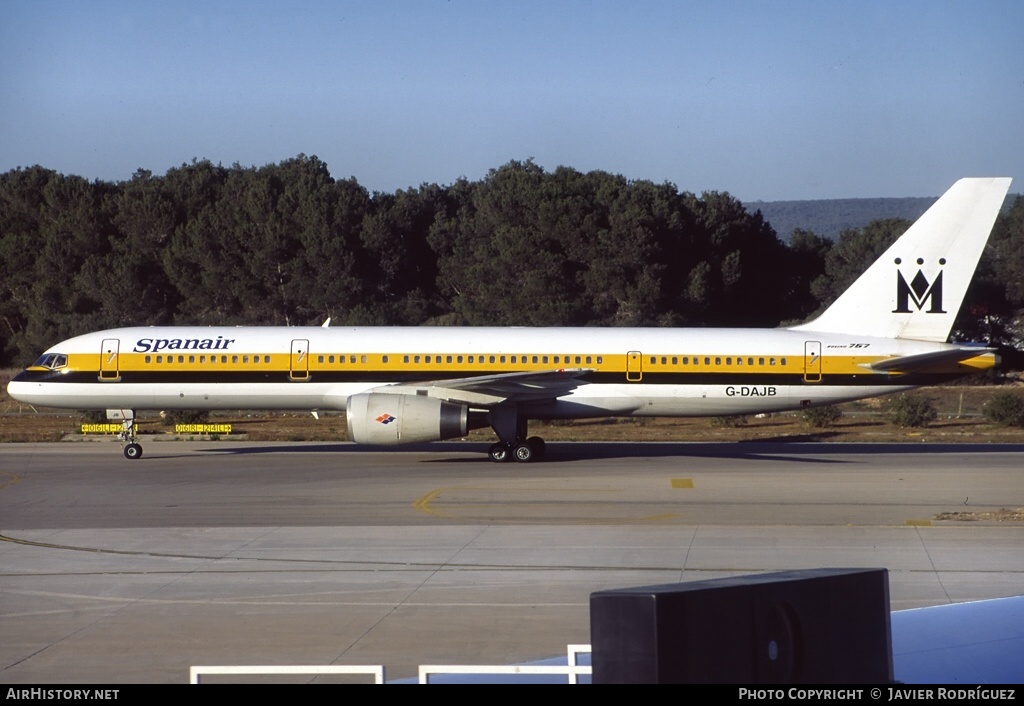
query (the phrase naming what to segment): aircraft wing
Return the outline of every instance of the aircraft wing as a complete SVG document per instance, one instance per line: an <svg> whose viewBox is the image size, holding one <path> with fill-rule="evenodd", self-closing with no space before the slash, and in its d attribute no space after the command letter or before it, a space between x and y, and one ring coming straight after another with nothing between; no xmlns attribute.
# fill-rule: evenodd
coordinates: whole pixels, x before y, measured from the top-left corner
<svg viewBox="0 0 1024 706"><path fill-rule="evenodd" d="M912 373L929 371L984 355L993 353L996 349L992 348L966 348L960 348L896 357L874 362L862 366L874 372L899 373Z"/></svg>
<svg viewBox="0 0 1024 706"><path fill-rule="evenodd" d="M958 604L943 605L891 612L891 623L895 677L898 682L909 684L952 684L977 686L988 684L1014 685L1024 683L1024 662L1020 659L1024 648L1024 595Z"/></svg>
<svg viewBox="0 0 1024 706"><path fill-rule="evenodd" d="M553 399L568 393L583 384L582 376L591 371L587 369L559 369L547 371L529 371L388 385L372 389L374 393L427 395L453 402L459 402L476 406L489 407L508 402L534 402Z"/></svg>

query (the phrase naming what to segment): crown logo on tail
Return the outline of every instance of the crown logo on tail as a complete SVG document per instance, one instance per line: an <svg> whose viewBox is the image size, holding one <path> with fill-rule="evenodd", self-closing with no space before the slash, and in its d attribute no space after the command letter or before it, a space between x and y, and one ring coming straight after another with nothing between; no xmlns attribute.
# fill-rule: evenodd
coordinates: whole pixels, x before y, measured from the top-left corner
<svg viewBox="0 0 1024 706"><path fill-rule="evenodd" d="M932 313L943 314L947 313L942 307L942 279L943 275L941 271L935 276L934 280L929 281L920 268L917 273L908 284L901 271L897 269L896 274L897 278L896 307L891 313L912 313L911 304L915 306L918 311L924 310L926 305L930 305L925 313ZM947 264L945 258L940 258L938 262L940 266ZM902 263L902 258L896 258L894 263L898 266ZM924 264L924 259L918 258L916 263L920 266Z"/></svg>

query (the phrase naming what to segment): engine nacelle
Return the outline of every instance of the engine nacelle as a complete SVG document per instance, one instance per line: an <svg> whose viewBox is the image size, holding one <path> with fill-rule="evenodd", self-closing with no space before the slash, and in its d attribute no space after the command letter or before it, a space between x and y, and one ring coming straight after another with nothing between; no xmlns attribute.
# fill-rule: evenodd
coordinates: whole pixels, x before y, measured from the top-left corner
<svg viewBox="0 0 1024 706"><path fill-rule="evenodd" d="M465 436L468 431L468 406L423 396L407 394L363 393L348 397L346 409L349 439L359 444L390 445L441 440Z"/></svg>

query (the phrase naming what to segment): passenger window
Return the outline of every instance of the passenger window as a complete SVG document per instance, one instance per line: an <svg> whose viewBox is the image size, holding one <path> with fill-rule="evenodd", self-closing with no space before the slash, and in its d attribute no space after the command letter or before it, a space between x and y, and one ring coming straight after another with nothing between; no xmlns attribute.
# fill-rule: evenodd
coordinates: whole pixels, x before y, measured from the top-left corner
<svg viewBox="0 0 1024 706"><path fill-rule="evenodd" d="M231 362L236 364L237 362L238 364L238 357L237 355L233 355L232 357L232 361Z"/></svg>
<svg viewBox="0 0 1024 706"><path fill-rule="evenodd" d="M248 363L249 362L249 358L248 355L244 355L242 359L243 364L244 363ZM322 362L322 358L321 356L320 362Z"/></svg>
<svg viewBox="0 0 1024 706"><path fill-rule="evenodd" d="M781 358L780 363L783 366L787 365L786 364L786 358Z"/></svg>
<svg viewBox="0 0 1024 706"><path fill-rule="evenodd" d="M769 364L770 366L774 366L776 363L776 361L774 357L770 358L769 359Z"/></svg>
<svg viewBox="0 0 1024 706"><path fill-rule="evenodd" d="M758 360L758 365L762 366L765 364L765 360L763 357L759 357Z"/></svg>
<svg viewBox="0 0 1024 706"><path fill-rule="evenodd" d="M726 360L726 365L728 366L732 365L732 359L731 357L727 357Z"/></svg>
<svg viewBox="0 0 1024 706"><path fill-rule="evenodd" d="M706 365L710 365L711 359L710 361L710 357L705 357L704 360L704 364Z"/></svg>
<svg viewBox="0 0 1024 706"><path fill-rule="evenodd" d="M603 356L597 356L596 358L596 362L599 366L600 365L603 363Z"/></svg>
<svg viewBox="0 0 1024 706"><path fill-rule="evenodd" d="M496 362L495 361L495 356L491 355L489 358L489 362L492 363Z"/></svg>
<svg viewBox="0 0 1024 706"><path fill-rule="evenodd" d="M586 356L585 361L587 365L591 364L592 360L591 356Z"/></svg>

